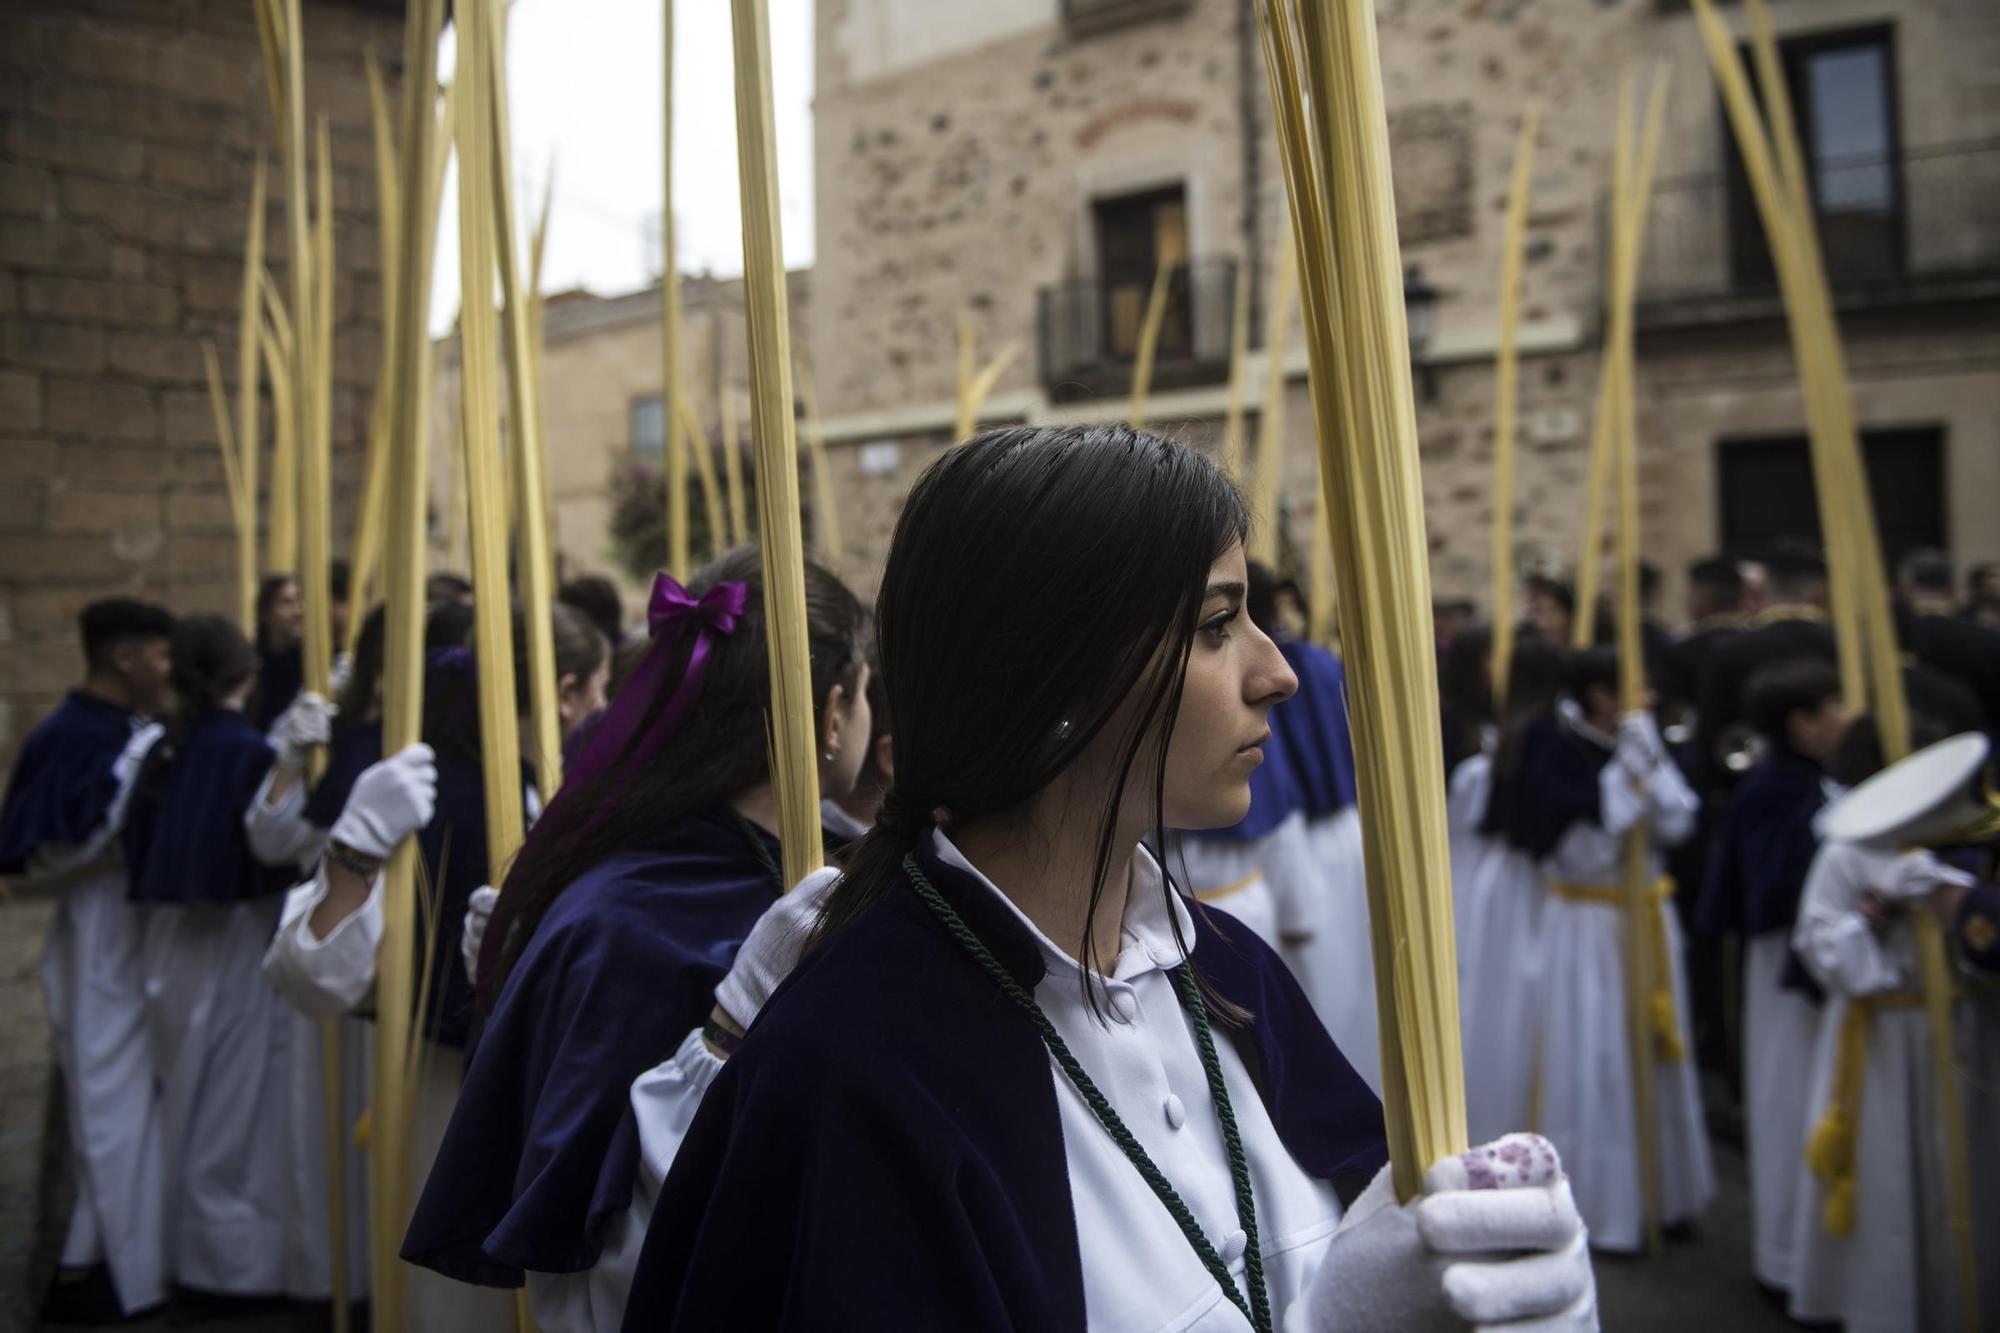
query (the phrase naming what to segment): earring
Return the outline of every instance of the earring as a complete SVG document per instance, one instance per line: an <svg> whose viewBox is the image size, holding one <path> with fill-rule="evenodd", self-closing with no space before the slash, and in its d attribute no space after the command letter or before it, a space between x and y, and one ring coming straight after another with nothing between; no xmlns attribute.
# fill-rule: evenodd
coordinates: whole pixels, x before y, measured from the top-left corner
<svg viewBox="0 0 2000 1333"><path fill-rule="evenodd" d="M1055 738L1059 741L1067 739L1073 730L1071 720L1065 719L1060 721L1055 729Z"/></svg>
<svg viewBox="0 0 2000 1333"><path fill-rule="evenodd" d="M837 759L837 753L831 749L823 752L821 757L824 762L831 763Z"/></svg>

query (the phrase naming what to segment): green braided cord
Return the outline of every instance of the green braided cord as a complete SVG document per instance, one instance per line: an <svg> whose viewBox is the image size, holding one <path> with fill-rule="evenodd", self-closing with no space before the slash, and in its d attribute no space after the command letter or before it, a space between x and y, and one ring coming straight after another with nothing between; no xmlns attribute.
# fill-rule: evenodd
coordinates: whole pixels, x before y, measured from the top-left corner
<svg viewBox="0 0 2000 1333"><path fill-rule="evenodd" d="M1272 1326L1257 1221L1247 1160L1215 1047L1206 1007L1190 967L1183 965L1172 969L1183 1005L1193 1021L1203 1066L1218 1113L1239 1208L1239 1220L1246 1234L1245 1255L1253 1313L1251 1322L1260 1330Z"/></svg>
<svg viewBox="0 0 2000 1333"><path fill-rule="evenodd" d="M913 888L963 948L988 972L1004 995L1024 1011L1039 1032L1048 1050L1107 1132L1169 1212L1213 1279L1258 1333L1272 1333L1260 1253L1256 1251L1255 1217L1248 1172L1204 1014L1197 1003L1194 1014L1203 1060L1222 1119L1239 1214L1247 1236L1252 1296L1247 1304L1224 1263L1187 1206L1090 1077L1037 1002L993 956L976 933L936 890L909 854L902 865Z"/></svg>

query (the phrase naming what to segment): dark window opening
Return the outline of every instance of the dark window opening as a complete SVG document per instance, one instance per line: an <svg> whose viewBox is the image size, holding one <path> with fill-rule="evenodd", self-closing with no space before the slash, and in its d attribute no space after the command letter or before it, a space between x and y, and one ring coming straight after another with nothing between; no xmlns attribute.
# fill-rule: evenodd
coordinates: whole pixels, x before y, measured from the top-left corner
<svg viewBox="0 0 2000 1333"><path fill-rule="evenodd" d="M1157 272L1165 265L1171 272L1155 356L1160 361L1183 359L1191 354L1193 334L1187 276L1189 253L1185 187L1176 186L1098 201L1093 207L1102 297L1102 352L1108 360L1123 361L1133 359Z"/></svg>
<svg viewBox="0 0 2000 1333"><path fill-rule="evenodd" d="M1751 557L1777 540L1791 538L1823 543L1808 443L1803 435L1774 438L1720 441L1716 448L1721 549ZM1881 538L1886 567L1892 569L1904 554L1921 547L1949 549L1945 516L1944 430L1938 426L1865 431L1862 440L1870 496Z"/></svg>

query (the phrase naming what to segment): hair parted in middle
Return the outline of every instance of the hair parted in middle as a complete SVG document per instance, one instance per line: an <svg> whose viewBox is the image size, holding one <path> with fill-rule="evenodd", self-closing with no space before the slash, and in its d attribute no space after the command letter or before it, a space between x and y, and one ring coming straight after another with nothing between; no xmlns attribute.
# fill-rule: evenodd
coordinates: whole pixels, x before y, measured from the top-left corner
<svg viewBox="0 0 2000 1333"><path fill-rule="evenodd" d="M948 831L1023 807L1119 722L1117 775L1096 812L1098 839L1088 907L1094 918L1114 856L1119 814L1141 755L1151 755L1146 789L1156 833L1164 823L1165 738L1172 733L1211 567L1248 534L1249 512L1235 486L1214 462L1183 444L1119 425L991 429L950 450L925 471L910 494L893 535L875 611L880 660L895 736L895 773L874 829L850 851L845 876L826 904L816 938L828 939L899 885L903 857L924 838L941 810ZM1086 932L1085 969L1097 967Z"/></svg>

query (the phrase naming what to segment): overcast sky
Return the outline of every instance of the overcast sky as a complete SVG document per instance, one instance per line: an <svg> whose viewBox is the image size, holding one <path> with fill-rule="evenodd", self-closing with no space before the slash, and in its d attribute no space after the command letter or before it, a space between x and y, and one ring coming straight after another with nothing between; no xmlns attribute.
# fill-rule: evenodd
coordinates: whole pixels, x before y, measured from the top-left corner
<svg viewBox="0 0 2000 1333"><path fill-rule="evenodd" d="M555 191L542 285L547 293L580 286L604 294L628 291L650 282L658 254L648 230L661 205L662 87L662 0L515 0L510 9L509 72L515 176L526 226L553 164ZM728 0L675 0L675 206L682 271L741 272L741 251L735 145L730 13ZM784 242L788 265L810 264L813 255L811 102L813 0L770 0ZM455 179L448 181L440 224L433 328L442 332L456 315L459 288ZM452 62L448 35L443 67Z"/></svg>

